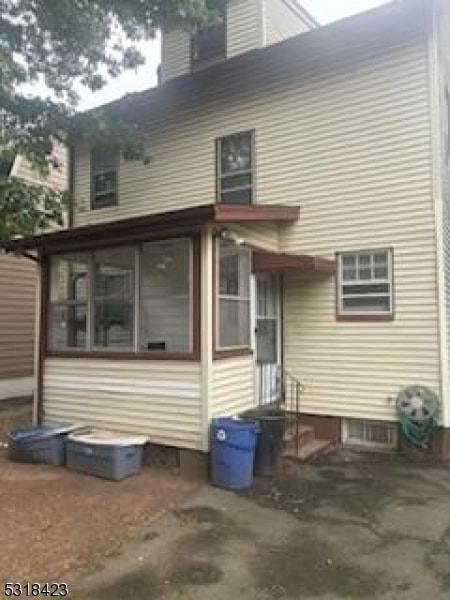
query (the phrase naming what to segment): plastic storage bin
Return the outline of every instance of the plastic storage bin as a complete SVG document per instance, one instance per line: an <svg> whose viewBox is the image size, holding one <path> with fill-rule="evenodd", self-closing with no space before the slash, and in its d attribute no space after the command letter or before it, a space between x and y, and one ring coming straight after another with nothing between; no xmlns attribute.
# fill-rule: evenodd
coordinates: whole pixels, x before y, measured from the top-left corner
<svg viewBox="0 0 450 600"><path fill-rule="evenodd" d="M231 418L218 418L211 421L211 481L213 485L232 490L241 490L250 487L253 481L253 470L254 452L256 443L257 423L247 420L243 421Z"/></svg>
<svg viewBox="0 0 450 600"><path fill-rule="evenodd" d="M58 428L46 426L33 426L10 431L7 436L9 448L9 456L11 460L23 462L40 463L59 466L64 464L65 456L65 441L66 437L65 432Z"/></svg>
<svg viewBox="0 0 450 600"><path fill-rule="evenodd" d="M142 466L142 444L146 442L130 438L127 442L127 438L114 434L99 433L101 434L71 434L66 443L66 466L71 469L107 479L120 480L139 473Z"/></svg>

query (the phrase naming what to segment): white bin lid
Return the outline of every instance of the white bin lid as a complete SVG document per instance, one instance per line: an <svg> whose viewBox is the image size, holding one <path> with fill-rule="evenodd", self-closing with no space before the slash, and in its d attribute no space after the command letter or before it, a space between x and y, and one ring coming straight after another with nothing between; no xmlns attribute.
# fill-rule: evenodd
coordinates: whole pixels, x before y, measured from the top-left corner
<svg viewBox="0 0 450 600"><path fill-rule="evenodd" d="M149 440L146 436L142 436L97 429L85 429L72 433L68 436L68 439L81 443L91 444L106 445L125 446L142 445L146 444Z"/></svg>

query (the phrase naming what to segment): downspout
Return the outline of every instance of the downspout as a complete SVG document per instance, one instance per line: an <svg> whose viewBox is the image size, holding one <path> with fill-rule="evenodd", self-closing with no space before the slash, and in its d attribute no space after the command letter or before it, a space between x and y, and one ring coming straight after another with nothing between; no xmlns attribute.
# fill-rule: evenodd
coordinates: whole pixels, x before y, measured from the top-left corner
<svg viewBox="0 0 450 600"><path fill-rule="evenodd" d="M431 129L432 157L432 190L434 202L435 235L436 251L436 274L437 288L439 359L440 367L440 394L442 405L442 424L445 428L450 426L449 403L450 399L449 376L449 352L447 334L447 323L448 319L446 301L444 248L443 205L442 187L443 177L442 162L443 150L441 124L440 95L440 74L439 69L440 59L438 41L438 23L436 11L436 3L432 2L430 12L428 40L429 76L429 93Z"/></svg>

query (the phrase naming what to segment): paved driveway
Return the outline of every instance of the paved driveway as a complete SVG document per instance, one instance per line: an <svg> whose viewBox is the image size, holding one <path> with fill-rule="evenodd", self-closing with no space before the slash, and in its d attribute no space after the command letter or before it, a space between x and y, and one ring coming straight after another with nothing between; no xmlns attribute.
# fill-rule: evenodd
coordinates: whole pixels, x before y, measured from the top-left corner
<svg viewBox="0 0 450 600"><path fill-rule="evenodd" d="M153 598L211 600L320 599L447 600L450 596L450 471L443 467L407 462L390 458L339 454L318 465L301 466L289 465L277 480L261 480L246 494L235 494L206 486L184 507L163 517L141 540L127 546L123 554L106 562L103 569L83 581L83 586L71 598L79 600L148 600Z"/></svg>

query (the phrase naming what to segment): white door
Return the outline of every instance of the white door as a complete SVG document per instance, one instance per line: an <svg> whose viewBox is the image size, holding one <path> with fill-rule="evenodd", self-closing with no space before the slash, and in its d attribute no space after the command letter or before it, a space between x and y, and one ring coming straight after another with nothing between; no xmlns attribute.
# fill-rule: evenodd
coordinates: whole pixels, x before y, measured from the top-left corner
<svg viewBox="0 0 450 600"><path fill-rule="evenodd" d="M280 309L280 283L278 275L268 274L256 276L255 328L256 350L256 376L257 400L260 404L278 401L278 375L281 358Z"/></svg>

